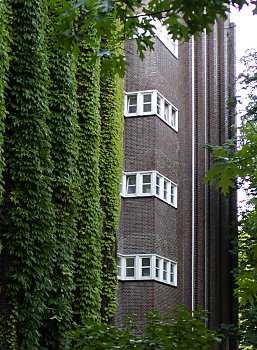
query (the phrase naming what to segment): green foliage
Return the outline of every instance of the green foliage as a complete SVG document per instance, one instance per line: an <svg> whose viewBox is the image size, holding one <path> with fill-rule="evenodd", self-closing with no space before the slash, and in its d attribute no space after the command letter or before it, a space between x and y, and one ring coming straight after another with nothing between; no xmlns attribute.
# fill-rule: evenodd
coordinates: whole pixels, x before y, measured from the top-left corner
<svg viewBox="0 0 257 350"><path fill-rule="evenodd" d="M2 200L2 196L4 191L3 186L4 186L3 179L3 172L5 164L3 153L4 134L5 126L5 114L6 112L5 107L4 90L7 85L7 74L9 67L9 35L8 28L9 12L6 5L5 0L0 3L0 34L1 32L0 39L0 200ZM2 249L2 241L0 238L0 254Z"/></svg>
<svg viewBox="0 0 257 350"><path fill-rule="evenodd" d="M69 350L69 332L71 327L72 313L72 294L74 286L73 280L74 268L74 264L73 260L76 235L76 222L75 217L78 200L78 195L79 179L77 170L78 144L78 126L76 110L76 95L75 64L73 55L70 53L63 55L60 49L55 48L55 42L56 38L55 31L55 14L54 9L50 9L48 16L48 29L47 33L48 43L48 64L50 76L49 95L48 97L50 113L48 123L51 139L51 156L54 164L52 176L53 201L55 214L54 220L55 249L53 258L55 266L53 273L51 277L52 281L47 300L47 310L45 316L44 326L42 330L41 345L48 350L53 349Z"/></svg>
<svg viewBox="0 0 257 350"><path fill-rule="evenodd" d="M116 308L117 280L116 251L116 233L118 226L118 222L120 211L120 197L119 188L122 171L123 149L123 93L124 87L123 78L112 72L103 75L101 81L101 92L100 96L101 106L101 126L100 171L101 206L103 213L103 225L101 246L103 259L102 264L102 281L103 281L101 298L102 302L101 312L103 321L108 322L114 314ZM119 26L117 25L117 21L112 21L112 28L113 33L111 39L103 43L107 49L115 40ZM122 51L121 47L118 51Z"/></svg>
<svg viewBox="0 0 257 350"><path fill-rule="evenodd" d="M93 46L88 45L86 41L81 43L78 61L77 77L78 85L78 99L79 135L79 152L78 167L81 179L80 188L80 200L78 208L78 241L76 249L75 260L76 265L75 272L75 297L74 301L75 319L79 324L83 324L88 320L100 321L100 316L101 300L100 296L101 290L101 241L102 217L100 205L99 172L100 125L99 97L100 95L100 63L99 58L96 62L91 60L92 53L97 49L100 43L96 40ZM94 38L94 29L91 27L91 34Z"/></svg>
<svg viewBox="0 0 257 350"><path fill-rule="evenodd" d="M256 349L257 343L257 334L256 330L257 318L257 305L247 308L245 308L243 312L240 315L240 323L241 344L240 349L245 350L252 350Z"/></svg>
<svg viewBox="0 0 257 350"><path fill-rule="evenodd" d="M78 341L74 349L85 350L112 350L116 349L157 350L171 350L175 349L186 350L197 350L212 349L214 344L221 341L214 331L206 330L204 323L206 313L197 310L192 317L190 313L184 306L178 306L170 311L170 315L164 318L156 311L149 313L147 319L147 324L144 333L140 335L135 333L137 333L135 328L124 329L120 329L115 326L103 324L99 325L95 324L89 324L77 331L77 335Z"/></svg>
<svg viewBox="0 0 257 350"><path fill-rule="evenodd" d="M241 349L247 349L252 350L256 348L257 344L256 328L257 316L257 260L257 226L256 228L257 217L256 210L246 209L240 222L238 247L239 253L239 264L237 274L237 284L236 293L239 298L240 311L239 316L239 320L241 340Z"/></svg>
<svg viewBox="0 0 257 350"><path fill-rule="evenodd" d="M243 217L240 222L239 239L238 246L239 244L239 260L238 273L236 293L239 298L240 304L243 308L250 305L253 306L256 304L257 300L257 239L256 214L256 211L251 210L243 214Z"/></svg>
<svg viewBox="0 0 257 350"><path fill-rule="evenodd" d="M4 299L7 303L10 312L6 316L5 324L11 324L11 329L17 328L13 335L12 344L13 348L28 349L39 349L39 329L45 308L44 302L50 281L50 273L52 269L52 252L54 241L52 226L53 208L51 201L52 192L51 187L52 163L50 157L50 144L49 133L46 121L48 114L47 98L48 78L44 41L44 22L45 16L42 7L42 1L37 0L31 1L18 0L10 3L12 19L11 25L14 30L11 33L9 81L9 88L6 92L6 126L4 147L6 164L6 169L4 173L5 191L2 207L1 231L4 242L3 256L5 267L3 276L8 282L8 290ZM14 304L17 312L13 315Z"/></svg>
<svg viewBox="0 0 257 350"><path fill-rule="evenodd" d="M248 3L243 0L200 0L196 1L188 0L178 0L174 1L166 0L159 1L153 0L146 2L142 0L121 0L117 1L111 0L76 0L72 5L67 1L63 1L59 9L60 14L59 29L61 36L60 42L66 42L69 46L71 43L77 47L79 41L83 38L88 40L87 32L93 22L94 23L96 32L96 37L101 38L102 34L111 37L112 18L118 19L122 24L117 36L117 44L136 36L138 50L141 58L144 58L144 51L149 48L153 49L154 42L153 40L155 25L154 20L161 20L167 27L168 31L172 34L174 39L185 40L189 40L192 35L196 35L206 29L207 33L211 32L212 25L218 17L226 20L230 4L239 9ZM112 47L104 50L99 49L96 55L107 55L112 59L107 62L106 70L110 69L114 63L119 71L124 73L124 68L126 64L124 57L121 53L117 54L116 48ZM78 28L74 30L73 23L79 8L83 8L85 15L81 18Z"/></svg>
<svg viewBox="0 0 257 350"><path fill-rule="evenodd" d="M257 52L250 50L242 60L245 66L245 70L239 77L239 82L242 86L242 90L246 95L241 98L248 99L249 103L245 108L244 113L241 117L241 124L238 129L238 137L233 140L228 140L222 147L213 147L214 163L214 167L207 176L207 180L211 183L217 181L217 186L224 194L228 193L230 188L240 187L245 190L246 200L244 211L241 215L242 217L239 223L239 240L238 244L239 258L239 266L236 275L236 285L235 294L239 298L240 314L240 327L242 339L242 349L251 344L255 349L257 345L256 337L252 334L256 332L256 323L254 324L253 320L256 316L257 294L257 219L257 213L256 209L257 199L257 163L256 159L257 145L257 95L256 91L257 71Z"/></svg>
<svg viewBox="0 0 257 350"><path fill-rule="evenodd" d="M66 349L70 347L69 332L74 311L73 321L83 325L86 321L106 322L112 319L116 304L117 275L115 257L115 233L117 228L120 204L119 185L122 164L123 94L123 80L119 77L125 70L126 64L121 46L125 40L136 36L140 57L147 48L153 49L154 19L158 19L167 25L174 38L186 39L205 28L209 30L217 15L226 18L226 6L230 1L168 1L149 1L147 5L140 0L112 1L92 0L82 1L2 0L0 4L0 182L2 249L0 262L3 281L1 288L1 320L0 335L1 347L11 349ZM99 335L98 340L102 341L101 332L106 335L103 342L98 342L95 348L100 350L107 340L111 347L141 349L169 349L167 339L172 339L172 345L187 350L191 337L191 349L208 349L207 340L211 340L213 335L207 332L196 313L193 319L184 309L172 324L153 313L143 336L136 337L132 331L121 331L106 325L88 328ZM241 149L235 152L233 142L227 146L227 150L217 149L220 165L227 166L225 175L219 185L223 189L235 185L234 176L239 174L251 184L255 184L255 150L250 147L255 141L255 103L249 109L243 130L247 136L242 143ZM248 293L249 280L253 281L255 271L253 262L246 269L242 263L238 281L238 293L244 306L243 315L248 305L255 307L255 291ZM254 263L256 245L250 233L247 253ZM76 62L68 43L76 47L78 56ZM243 7L244 0L231 1L234 6ZM146 16L136 13L134 8L141 8ZM255 78L247 75L250 84ZM192 330L199 336L195 340ZM113 17L120 21L118 27ZM242 157L249 161L241 162ZM215 175L223 173L220 169ZM89 338L81 340L88 342Z"/></svg>

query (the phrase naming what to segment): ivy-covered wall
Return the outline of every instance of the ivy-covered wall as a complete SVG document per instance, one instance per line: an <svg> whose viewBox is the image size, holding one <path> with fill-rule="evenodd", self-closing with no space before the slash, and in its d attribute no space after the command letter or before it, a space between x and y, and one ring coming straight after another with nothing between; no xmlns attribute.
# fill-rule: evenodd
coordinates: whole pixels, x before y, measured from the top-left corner
<svg viewBox="0 0 257 350"><path fill-rule="evenodd" d="M0 227L3 246L0 257L0 349L44 350L72 349L72 332L76 324L82 325L87 321L110 322L115 311L117 279L115 252L115 239L120 207L119 185L122 165L123 101L123 80L111 71L101 76L100 39L96 37L92 26L89 35L95 39L79 43L79 52L76 59L72 52L56 45L57 38L55 5L48 6L41 0L11 0L0 1L0 196L2 193Z"/></svg>
<svg viewBox="0 0 257 350"><path fill-rule="evenodd" d="M54 216L53 220L55 244L54 255L54 268L51 278L52 283L48 292L49 296L46 301L47 307L44 317L41 340L41 345L46 349L60 350L70 349L69 333L71 329L72 315L74 264L74 252L76 241L76 211L78 203L78 190L80 183L79 175L77 169L78 147L78 126L76 104L75 56L70 52L63 54L62 49L56 47L56 10L52 8L48 10L47 41L48 66L50 79L48 92L49 114L48 124L51 142L51 157L53 162L52 185L53 193L52 200L54 207Z"/></svg>
<svg viewBox="0 0 257 350"><path fill-rule="evenodd" d="M117 291L117 275L116 252L116 233L118 226L118 222L120 211L120 190L119 190L122 171L123 149L123 90L123 79L113 74L109 74L108 77L102 79L101 84L101 137L100 160L100 178L101 200L101 205L103 213L103 225L101 246L102 252L102 278L103 284L101 298L102 301L101 314L103 322L109 322L113 316L117 305L117 301L116 297Z"/></svg>
<svg viewBox="0 0 257 350"><path fill-rule="evenodd" d="M123 126L124 122L123 107L123 98L124 82L122 78L116 74L112 69L107 72L102 72L100 93L101 114L100 169L100 174L101 206L103 213L102 240L101 239L102 261L102 278L103 284L101 296L101 316L103 322L111 322L117 305L117 275L116 252L116 233L118 226L118 222L120 211L120 184L122 171L123 153ZM116 20L112 20L112 26L109 30L111 34L108 39L102 38L102 46L106 49L113 50L117 42L116 38L119 27ZM117 54L123 51L122 47L116 47ZM109 59L103 57L103 61Z"/></svg>
<svg viewBox="0 0 257 350"><path fill-rule="evenodd" d="M4 167L3 144L4 140L3 136L5 128L5 110L4 91L7 84L7 74L9 66L9 35L8 28L9 12L5 1L0 1L0 34L1 32L0 39L0 199L2 198L3 190L3 178L2 178ZM0 241L0 253L1 251L1 239Z"/></svg>
<svg viewBox="0 0 257 350"><path fill-rule="evenodd" d="M101 237L102 217L100 205L99 174L100 123L99 103L100 89L100 59L92 60L92 54L99 49L99 41L96 39L95 47L91 47L85 42L81 43L78 59L77 73L78 91L79 144L79 150L78 169L81 177L79 202L78 211L78 238L75 257L76 268L75 269L75 290L74 303L75 319L78 324L82 324L88 320L100 321L100 313L101 301L100 297L101 289Z"/></svg>
<svg viewBox="0 0 257 350"><path fill-rule="evenodd" d="M10 67L8 77L8 87L5 92L6 96L6 111L4 142L4 152L6 167L4 174L4 195L1 207L1 230L4 248L2 253L3 273L5 284L2 291L7 299L8 312L3 315L4 320L3 348L14 349L39 349L39 329L45 309L45 303L48 287L51 282L50 277L54 262L53 258L53 213L51 181L53 166L50 156L50 136L46 122L49 115L47 94L49 83L49 76L46 61L46 53L44 39L44 27L45 15L42 0L17 0L10 1L11 21ZM6 305L1 305L1 310L5 310Z"/></svg>

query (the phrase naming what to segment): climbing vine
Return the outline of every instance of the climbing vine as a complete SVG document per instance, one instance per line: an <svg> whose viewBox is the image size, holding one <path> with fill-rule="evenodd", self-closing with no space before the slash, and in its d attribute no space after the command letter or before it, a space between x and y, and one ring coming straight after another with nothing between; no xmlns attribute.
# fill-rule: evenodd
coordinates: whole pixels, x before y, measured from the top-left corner
<svg viewBox="0 0 257 350"><path fill-rule="evenodd" d="M50 157L49 131L46 122L48 111L47 101L48 73L46 62L44 42L44 26L45 16L41 0L18 0L9 2L12 19L10 26L14 29L11 33L9 82L9 87L6 91L6 124L4 148L6 167L4 174L5 193L3 198L1 211L2 215L1 228L4 245L2 254L3 274L4 285L2 289L4 296L1 300L1 310L6 310L3 321L12 331L11 336L8 331L3 342L8 349L26 349L35 350L39 348L39 330L45 308L45 300L48 287L50 283L50 274L52 267L52 250L54 238L52 233L53 211L51 200L51 187L52 163Z"/></svg>
<svg viewBox="0 0 257 350"><path fill-rule="evenodd" d="M1 58L0 66L0 190L3 194L1 205L2 218L0 223L4 248L1 253L1 296L0 339L2 348L27 350L50 349L68 350L70 346L70 333L72 321L82 325L87 321L110 322L116 307L117 274L115 256L115 234L117 227L120 207L119 184L122 164L123 96L123 80L112 71L102 76L100 88L101 63L98 54L100 50L100 39L81 42L77 61L71 52L55 45L57 40L55 26L56 15L54 5L50 8L40 0L17 0L9 2L10 7L8 14L4 2L0 2L0 52ZM95 32L92 26L89 35L95 37ZM7 83L6 75L10 60L10 66ZM115 22L112 41L115 41ZM108 41L104 44L111 46L113 42ZM7 17L9 21L7 31ZM2 180L1 173L4 168Z"/></svg>
<svg viewBox="0 0 257 350"><path fill-rule="evenodd" d="M92 55L99 46L99 41L95 40L95 46L88 46L86 42L81 43L78 58L77 78L78 86L78 99L79 135L79 154L78 167L81 179L80 190L80 200L78 208L78 240L75 258L76 265L75 284L75 299L74 303L75 319L80 325L89 320L100 321L100 313L101 301L100 297L101 289L101 248L100 244L101 234L101 216L99 182L99 158L100 136L100 123L99 102L100 88L99 84L100 74L100 64L99 59L92 61ZM93 35L93 28L92 33L87 35Z"/></svg>
<svg viewBox="0 0 257 350"><path fill-rule="evenodd" d="M76 95L75 64L73 55L70 53L63 54L60 48L56 48L55 44L56 40L56 33L55 29L56 13L53 5L48 12L48 29L47 33L48 43L48 64L50 76L49 94L48 98L50 111L48 123L50 131L51 141L51 154L53 162L52 189L53 187L53 200L55 215L54 223L55 247L54 257L55 265L53 273L51 287L47 301L48 308L46 313L41 344L47 349L59 349L63 350L68 349L70 344L69 333L71 327L72 313L72 301L74 265L73 260L76 236L76 226L75 213L78 200L77 192L79 185L79 181L77 169L78 143L78 127L76 109Z"/></svg>
<svg viewBox="0 0 257 350"><path fill-rule="evenodd" d="M101 312L101 317L104 322L110 322L114 314L117 305L117 277L116 254L116 234L120 210L120 197L119 188L122 171L123 149L123 95L124 85L123 78L111 71L107 74L103 74L101 80L101 93L100 97L101 105L101 137L100 160L100 177L101 205L103 213L103 224L101 245L102 251L102 282L103 284L101 297L102 301ZM112 21L112 36L106 41L102 40L102 44L106 48L116 45L117 21ZM117 47L117 52L122 51L122 47Z"/></svg>
<svg viewBox="0 0 257 350"><path fill-rule="evenodd" d="M0 39L0 199L2 199L3 191L3 172L5 164L3 153L4 132L5 126L4 122L5 118L5 108L4 91L7 84L7 74L9 66L9 43L8 20L8 12L6 2L2 1L0 4L0 34L1 32ZM2 243L0 239L0 251L1 253Z"/></svg>

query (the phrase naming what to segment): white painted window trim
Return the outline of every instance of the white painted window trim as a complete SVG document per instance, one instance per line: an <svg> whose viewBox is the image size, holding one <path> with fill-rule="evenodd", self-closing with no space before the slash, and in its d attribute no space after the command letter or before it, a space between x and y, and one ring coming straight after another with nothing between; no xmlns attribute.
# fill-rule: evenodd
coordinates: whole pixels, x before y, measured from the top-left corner
<svg viewBox="0 0 257 350"><path fill-rule="evenodd" d="M171 33L170 35L169 33L166 26L162 24L162 23L160 20L156 19L152 21L155 27L155 31L156 35L159 39L173 55L177 58L178 58L178 40L173 40Z"/></svg>
<svg viewBox="0 0 257 350"><path fill-rule="evenodd" d="M162 175L156 171L141 171L139 172L123 172L121 184L120 188L120 192L121 196L125 198L134 197L145 197L154 196L177 209L177 194L178 196L177 184L172 181L166 177ZM131 194L127 193L127 179L129 175L136 175L136 192ZM151 193L143 193L143 175L151 175ZM156 189L156 177L160 178L160 193L158 196ZM167 183L167 199L164 198L164 184L165 180ZM174 202L171 201L171 188L173 188L173 194Z"/></svg>
<svg viewBox="0 0 257 350"><path fill-rule="evenodd" d="M168 31L166 26L162 24L161 20L156 19L152 19L151 22L154 27L154 31L156 35L158 38L172 54L175 58L178 58L178 40L173 40L172 36ZM144 13L140 13L141 17L139 17L139 21L143 21L142 20L143 17L148 17L147 15L143 16L145 14ZM143 30L141 28L139 29L138 30L138 35L143 34ZM149 32L148 34L149 38L151 36ZM138 36L134 36L135 38Z"/></svg>
<svg viewBox="0 0 257 350"><path fill-rule="evenodd" d="M121 273L118 277L118 279L123 281L140 280L153 280L177 287L177 262L174 261L162 256L154 254L130 254L126 255L122 254L117 254L118 258L120 259ZM135 272L134 276L126 277L126 258L134 258L135 264ZM142 258L150 258L150 276L142 276ZM167 278L166 281L163 277L163 273L164 261L168 262L167 263ZM159 277L156 277L156 259L158 258L160 263L159 270ZM174 279L172 283L170 279L171 271L171 266L173 266L174 274L173 273Z"/></svg>
<svg viewBox="0 0 257 350"><path fill-rule="evenodd" d="M178 109L171 103L161 94L156 90L144 90L146 91L125 92L124 103L124 116L126 117L143 116L156 115L174 130L178 133ZM137 96L137 102L136 113L129 113L129 104L128 106L129 96ZM144 103L143 100L145 94L151 94L152 99L151 104L151 111L145 112L143 110ZM160 98L160 113L157 113L157 96L161 97ZM165 114L165 102L168 106L168 117L166 121ZM172 120L172 110L176 111L175 112L175 125L173 125Z"/></svg>
<svg viewBox="0 0 257 350"><path fill-rule="evenodd" d="M137 93L131 93L133 94L129 94L126 99L125 101L124 108L130 116L134 116L138 115L139 111L138 112L139 100L139 94ZM135 113L131 113L131 111L129 114L129 97L135 95L137 100L136 105L136 111Z"/></svg>

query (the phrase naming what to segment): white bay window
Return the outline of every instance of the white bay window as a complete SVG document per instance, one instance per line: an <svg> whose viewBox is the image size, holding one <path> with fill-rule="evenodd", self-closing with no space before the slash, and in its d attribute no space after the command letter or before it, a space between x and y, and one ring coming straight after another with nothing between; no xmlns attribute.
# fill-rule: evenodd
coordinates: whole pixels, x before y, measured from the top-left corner
<svg viewBox="0 0 257 350"><path fill-rule="evenodd" d="M176 208L177 206L177 185L173 182L159 173L155 171L147 171L145 172L124 172L122 176L121 191L121 195L124 197L134 197L155 196L167 203Z"/></svg>
<svg viewBox="0 0 257 350"><path fill-rule="evenodd" d="M128 255L118 254L117 260L118 272L118 279L127 281L132 280L155 280L167 284L177 286L177 263L169 259L160 256L155 254L138 254Z"/></svg>
<svg viewBox="0 0 257 350"><path fill-rule="evenodd" d="M155 90L149 91L142 91L129 93L125 93L124 114L126 117L135 116L156 115L172 128L176 131L178 131L178 109L173 105L163 96L159 92Z"/></svg>

